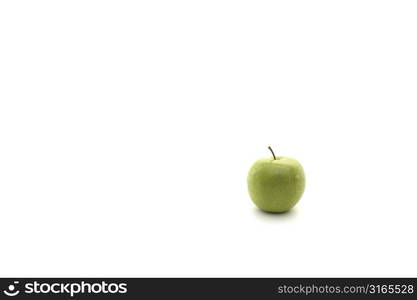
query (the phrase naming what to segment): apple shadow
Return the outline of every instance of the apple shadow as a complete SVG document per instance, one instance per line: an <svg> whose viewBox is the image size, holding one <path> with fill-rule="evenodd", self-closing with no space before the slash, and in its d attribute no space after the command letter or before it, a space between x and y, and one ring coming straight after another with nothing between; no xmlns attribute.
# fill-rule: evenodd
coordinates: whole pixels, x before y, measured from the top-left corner
<svg viewBox="0 0 417 300"><path fill-rule="evenodd" d="M278 223L280 221L294 219L297 215L297 210L298 209L294 208L286 212L280 213L265 212L256 207L255 206L253 210L256 217L267 221L275 221L275 219Z"/></svg>

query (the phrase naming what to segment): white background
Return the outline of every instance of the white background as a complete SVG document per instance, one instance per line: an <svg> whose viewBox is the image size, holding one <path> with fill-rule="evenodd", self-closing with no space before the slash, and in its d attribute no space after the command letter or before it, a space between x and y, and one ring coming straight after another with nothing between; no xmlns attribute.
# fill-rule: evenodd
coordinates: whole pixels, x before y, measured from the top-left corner
<svg viewBox="0 0 417 300"><path fill-rule="evenodd" d="M417 208L416 174L417 164L416 120L417 77L417 3L412 1L209 1L1 1L0 9L0 276L417 276L416 212ZM246 173L256 159L270 155L266 148L273 145L277 154L297 158L305 168L307 183L305 194L295 209L286 215L263 214L254 207L246 191Z"/></svg>

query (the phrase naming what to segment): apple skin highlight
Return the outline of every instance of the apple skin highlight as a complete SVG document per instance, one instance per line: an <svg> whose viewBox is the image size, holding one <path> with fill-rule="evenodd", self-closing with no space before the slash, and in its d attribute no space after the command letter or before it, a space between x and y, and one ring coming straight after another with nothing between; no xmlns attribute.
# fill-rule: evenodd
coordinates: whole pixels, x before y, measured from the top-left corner
<svg viewBox="0 0 417 300"><path fill-rule="evenodd" d="M257 161L253 164L248 174L247 181L249 194L254 204L260 209L266 212L279 213L287 212L296 205L304 193L305 185L305 174L302 166L297 160L287 157L275 156L271 158L264 158Z"/></svg>

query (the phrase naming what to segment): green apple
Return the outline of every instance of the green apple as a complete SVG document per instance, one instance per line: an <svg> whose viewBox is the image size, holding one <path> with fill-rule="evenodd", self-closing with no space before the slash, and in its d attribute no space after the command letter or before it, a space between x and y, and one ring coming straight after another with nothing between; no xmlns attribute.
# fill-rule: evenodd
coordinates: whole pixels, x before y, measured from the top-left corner
<svg viewBox="0 0 417 300"><path fill-rule="evenodd" d="M263 211L279 213L288 211L297 204L303 194L305 186L305 176L302 165L296 160L291 158L279 156L276 157L270 146L269 148L273 156L270 158L264 158L255 162L249 171L247 179L248 189L250 196L255 205Z"/></svg>

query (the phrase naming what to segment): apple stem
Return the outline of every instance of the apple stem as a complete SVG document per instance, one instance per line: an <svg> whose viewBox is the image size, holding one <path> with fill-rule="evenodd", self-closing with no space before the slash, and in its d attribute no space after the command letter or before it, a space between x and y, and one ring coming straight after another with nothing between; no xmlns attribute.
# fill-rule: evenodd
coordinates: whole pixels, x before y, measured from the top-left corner
<svg viewBox="0 0 417 300"><path fill-rule="evenodd" d="M273 156L274 160L276 160L276 156L275 156L274 152L270 146L268 148L271 152Z"/></svg>

